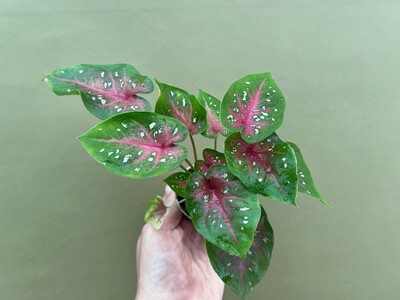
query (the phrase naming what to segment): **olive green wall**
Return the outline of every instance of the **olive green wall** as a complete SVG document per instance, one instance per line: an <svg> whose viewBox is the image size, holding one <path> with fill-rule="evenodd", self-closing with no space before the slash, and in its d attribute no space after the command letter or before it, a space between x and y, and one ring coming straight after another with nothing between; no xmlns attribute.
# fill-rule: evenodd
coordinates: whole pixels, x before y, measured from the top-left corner
<svg viewBox="0 0 400 300"><path fill-rule="evenodd" d="M143 223L142 218L150 196L163 193L163 177L138 181L119 177L108 172L91 158L75 138L99 122L85 110L78 97L56 97L40 79L55 69L81 63L103 64L130 63L146 74L197 93L199 87L221 98L231 82L246 74L271 71L288 101L284 124L278 131L281 137L299 144L320 190L332 207L325 207L312 198L300 194L297 209L262 198L277 236L272 263L267 275L247 299L308 299L390 300L400 298L400 209L398 191L400 176L400 46L400 5L398 0L370 1L366 0L202 1L142 1L130 0L110 1L88 0L61 1L49 0L3 0L0 6L0 65L1 69L0 148L0 300L80 300L133 299L136 287L135 244ZM227 289L225 299L238 299ZM154 105L157 95L156 91L149 97ZM211 145L208 141L199 139L202 146Z"/></svg>

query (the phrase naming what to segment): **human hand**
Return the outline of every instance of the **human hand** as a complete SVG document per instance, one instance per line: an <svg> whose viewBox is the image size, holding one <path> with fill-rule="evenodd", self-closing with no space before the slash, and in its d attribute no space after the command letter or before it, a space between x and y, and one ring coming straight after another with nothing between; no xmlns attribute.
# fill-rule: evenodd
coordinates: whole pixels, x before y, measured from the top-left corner
<svg viewBox="0 0 400 300"><path fill-rule="evenodd" d="M224 284L212 268L205 247L205 239L198 233L189 219L184 217L177 206L172 206L169 210L160 229L156 230L153 226L147 223L143 228L137 243L137 263L138 283L136 300L164 299L169 300L205 300L222 299ZM165 205L170 207L176 203L174 192L167 185L164 200Z"/></svg>

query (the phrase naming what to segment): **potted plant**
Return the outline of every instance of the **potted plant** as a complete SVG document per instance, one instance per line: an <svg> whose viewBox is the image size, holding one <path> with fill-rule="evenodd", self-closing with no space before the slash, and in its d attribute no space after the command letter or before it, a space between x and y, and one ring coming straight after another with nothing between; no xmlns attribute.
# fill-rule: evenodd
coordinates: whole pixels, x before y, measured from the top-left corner
<svg viewBox="0 0 400 300"><path fill-rule="evenodd" d="M197 97L182 89L154 80L160 92L155 107L155 112L151 112L151 104L141 95L153 92L153 83L149 77L141 75L135 68L126 64L110 65L78 65L57 70L43 78L57 95L80 95L87 110L103 121L78 138L88 153L110 171L118 175L133 178L144 178L156 176L181 168L181 172L175 172L164 180L181 198L179 202L185 206L195 228L206 240L207 251L214 270L225 283L243 300L261 279L269 267L274 241L273 231L265 211L259 203L258 194L286 204L296 205L297 191L306 193L326 203L317 190L299 149L294 143L282 141L275 132L282 124L285 106L285 99L270 73L253 74L242 77L230 86L221 101L201 89ZM144 219L159 229L167 209L159 196L154 196ZM198 157L194 136L200 135L213 141L213 147L202 150L202 157ZM188 138L192 142L195 160L191 162L187 159L188 150L180 144ZM217 139L219 135L226 137L223 152L217 152Z"/></svg>

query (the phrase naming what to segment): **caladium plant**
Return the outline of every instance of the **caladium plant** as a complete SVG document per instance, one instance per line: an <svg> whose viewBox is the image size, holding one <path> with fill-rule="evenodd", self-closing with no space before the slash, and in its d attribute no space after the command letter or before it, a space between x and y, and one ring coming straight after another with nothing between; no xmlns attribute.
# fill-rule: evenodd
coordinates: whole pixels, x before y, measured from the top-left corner
<svg viewBox="0 0 400 300"><path fill-rule="evenodd" d="M230 86L221 100L200 89L197 97L183 89L154 80L160 91L153 113L149 102L138 95L153 92L153 83L149 77L142 75L132 66L125 64L111 65L79 65L56 70L44 78L56 95L79 95L88 111L103 121L78 138L89 154L114 174L132 178L147 178L167 173L181 167L164 180L181 199L177 204L185 206L196 229L206 240L206 245L211 264L218 276L243 300L265 274L270 263L274 240L273 231L266 214L258 198L258 194L279 202L295 205L298 191L308 194L327 204L316 188L302 154L296 144L281 140L276 133L283 121L285 99L270 73L253 74L242 77ZM153 196L144 220L159 229L168 210L160 196ZM213 148L203 149L202 157L198 158L194 135L199 135L212 140ZM192 144L195 161L191 162L187 157L188 151L181 143L189 137ZM226 137L223 152L217 151L217 139L221 135Z"/></svg>

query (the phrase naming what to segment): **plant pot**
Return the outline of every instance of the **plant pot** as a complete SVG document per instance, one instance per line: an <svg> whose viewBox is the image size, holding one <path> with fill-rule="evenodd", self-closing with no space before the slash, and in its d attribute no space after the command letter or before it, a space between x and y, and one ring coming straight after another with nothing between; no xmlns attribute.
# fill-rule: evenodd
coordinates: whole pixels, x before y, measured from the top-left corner
<svg viewBox="0 0 400 300"><path fill-rule="evenodd" d="M184 216L190 219L191 219L191 218L186 207L186 202L184 201L180 203L178 203L178 202L184 199L184 198L178 195L176 195L176 203L177 201L178 205L179 209L180 209Z"/></svg>

